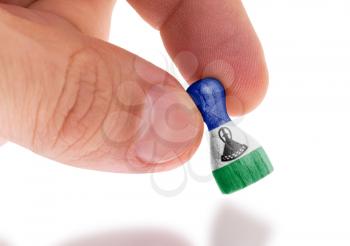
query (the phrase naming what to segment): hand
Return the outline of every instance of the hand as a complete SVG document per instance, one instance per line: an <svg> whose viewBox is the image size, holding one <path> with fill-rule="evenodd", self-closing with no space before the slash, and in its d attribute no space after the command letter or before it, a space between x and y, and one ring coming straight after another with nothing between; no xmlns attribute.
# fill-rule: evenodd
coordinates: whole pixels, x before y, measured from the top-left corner
<svg viewBox="0 0 350 246"><path fill-rule="evenodd" d="M191 157L201 140L203 129L202 120L197 109L178 81L167 73L135 55L106 42L114 0L0 0L0 136L49 158L78 167L120 172L146 172L167 170L183 163ZM219 1L205 0L129 0L129 2L144 19L160 31L165 46L186 80L190 83L204 77L216 77L224 83L227 92L229 113L233 115L245 114L257 106L264 96L267 86L267 72L261 46L240 0L223 0Z"/></svg>

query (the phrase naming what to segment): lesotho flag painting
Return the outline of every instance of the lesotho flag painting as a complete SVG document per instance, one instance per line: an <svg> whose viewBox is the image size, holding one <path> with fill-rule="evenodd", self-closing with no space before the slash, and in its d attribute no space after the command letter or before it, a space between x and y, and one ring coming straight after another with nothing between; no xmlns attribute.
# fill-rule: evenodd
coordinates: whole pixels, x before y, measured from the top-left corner
<svg viewBox="0 0 350 246"><path fill-rule="evenodd" d="M206 78L193 83L187 90L201 113L210 133L211 161L213 173L215 179L219 187L224 194L228 194L241 189L263 178L273 171L273 168L270 161L261 145L251 137L236 126L231 120L227 113L226 106L226 97L224 88L219 80L212 78Z"/></svg>

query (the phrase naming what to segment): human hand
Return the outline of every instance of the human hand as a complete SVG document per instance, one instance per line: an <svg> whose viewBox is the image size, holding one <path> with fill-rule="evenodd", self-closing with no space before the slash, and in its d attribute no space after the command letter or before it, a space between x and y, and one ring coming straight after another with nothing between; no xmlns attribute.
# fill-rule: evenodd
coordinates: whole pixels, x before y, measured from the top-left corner
<svg viewBox="0 0 350 246"><path fill-rule="evenodd" d="M167 73L135 55L106 42L114 0L0 0L0 136L54 160L79 167L116 172L151 172L171 169L187 161L198 146L202 137L203 125L199 112L178 81ZM210 0L129 0L129 2L144 19L160 31L164 43L170 55L189 84L203 77L215 77L221 80L226 88L228 109L231 115L242 115L256 107L263 98L267 87L267 71L261 46L242 5L239 0L214 1Z"/></svg>

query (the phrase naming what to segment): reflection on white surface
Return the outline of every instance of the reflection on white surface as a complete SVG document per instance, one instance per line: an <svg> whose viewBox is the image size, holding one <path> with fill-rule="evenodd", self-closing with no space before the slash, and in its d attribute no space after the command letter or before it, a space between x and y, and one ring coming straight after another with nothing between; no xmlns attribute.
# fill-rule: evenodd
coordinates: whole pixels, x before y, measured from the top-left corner
<svg viewBox="0 0 350 246"><path fill-rule="evenodd" d="M253 215L234 206L228 203L223 203L217 209L215 217L210 226L210 240L203 245L210 246L267 246L268 240L270 238L271 230L270 226L265 222L258 219ZM86 235L71 239L57 245L58 246L132 246L194 246L193 240L189 240L182 234L176 233L165 228L168 226L162 226L157 229L141 228L135 228L112 230L101 232L90 233Z"/></svg>
<svg viewBox="0 0 350 246"><path fill-rule="evenodd" d="M7 243L1 239L0 240L0 246L9 246L11 245Z"/></svg>
<svg viewBox="0 0 350 246"><path fill-rule="evenodd" d="M90 235L83 237L58 245L59 246L166 246L193 246L187 240L180 236L172 232L162 229L131 229L129 230L119 230L107 232L98 233L94 235Z"/></svg>
<svg viewBox="0 0 350 246"><path fill-rule="evenodd" d="M222 204L214 221L212 231L210 246L266 246L268 242L269 237L271 233L271 228L267 223L262 221L258 219L253 215L249 214L246 212L242 211L235 207L228 204Z"/></svg>

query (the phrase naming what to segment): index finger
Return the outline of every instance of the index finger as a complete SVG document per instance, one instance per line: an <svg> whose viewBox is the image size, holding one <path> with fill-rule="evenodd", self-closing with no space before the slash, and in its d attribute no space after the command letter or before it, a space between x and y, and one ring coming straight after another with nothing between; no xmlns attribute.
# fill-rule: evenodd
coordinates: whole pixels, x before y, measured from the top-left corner
<svg viewBox="0 0 350 246"><path fill-rule="evenodd" d="M170 55L186 80L191 83L205 77L214 77L222 81L226 89L227 97L227 105L230 115L242 115L254 109L262 100L267 90L268 74L262 48L246 12L240 0L222 0L218 1L206 0L155 0L151 1L145 0L127 0L141 16L153 26L160 30L163 41Z"/></svg>

